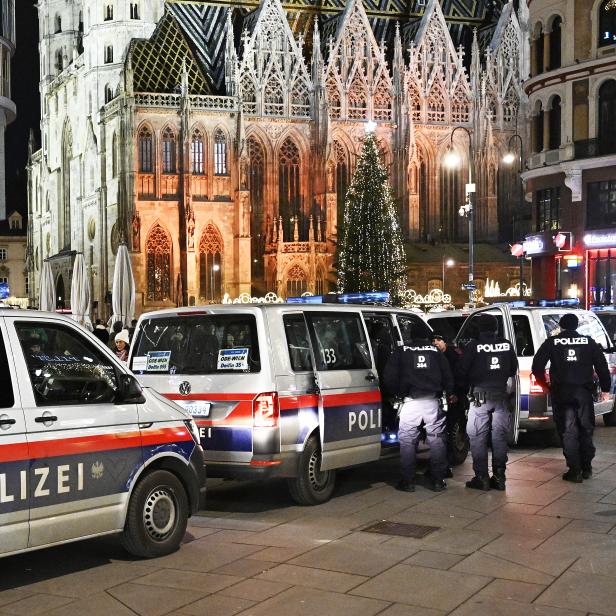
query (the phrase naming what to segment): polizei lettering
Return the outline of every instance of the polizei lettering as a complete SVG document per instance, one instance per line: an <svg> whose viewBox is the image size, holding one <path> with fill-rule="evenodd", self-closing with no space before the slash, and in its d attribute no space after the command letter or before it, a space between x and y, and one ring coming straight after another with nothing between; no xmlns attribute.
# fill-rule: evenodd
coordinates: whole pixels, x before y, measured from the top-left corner
<svg viewBox="0 0 616 616"><path fill-rule="evenodd" d="M0 504L9 503L16 501L25 501L28 497L28 484L32 485L32 492L33 498L42 498L52 495L69 493L73 490L82 492L84 488L84 474L83 463L78 463L73 465L67 464L60 465L54 468L46 467L35 468L29 473L25 470L19 471L18 489L8 490L8 483L7 473L0 473Z"/></svg>
<svg viewBox="0 0 616 616"><path fill-rule="evenodd" d="M509 343L495 343L491 344L481 344L477 345L477 352L486 352L491 353L509 351L511 347Z"/></svg>
<svg viewBox="0 0 616 616"><path fill-rule="evenodd" d="M379 407L378 409L374 409L358 411L352 411L349 413L348 426L348 431L352 432L355 427L362 431L369 429L381 429L381 410Z"/></svg>
<svg viewBox="0 0 616 616"><path fill-rule="evenodd" d="M588 337L578 337L576 338L554 338L554 345L568 345L566 346L575 345L584 345L588 344Z"/></svg>
<svg viewBox="0 0 616 616"><path fill-rule="evenodd" d="M430 351L434 352L437 351L436 347L430 345L426 345L424 346L413 347L409 346L405 346L402 348L406 351Z"/></svg>

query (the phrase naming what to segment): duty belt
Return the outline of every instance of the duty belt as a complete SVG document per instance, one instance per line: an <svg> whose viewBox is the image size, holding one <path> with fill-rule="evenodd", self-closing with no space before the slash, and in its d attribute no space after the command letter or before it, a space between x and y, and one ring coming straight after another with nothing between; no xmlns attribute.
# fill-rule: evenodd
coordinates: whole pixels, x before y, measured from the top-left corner
<svg viewBox="0 0 616 616"><path fill-rule="evenodd" d="M509 399L509 394L505 391L492 391L480 389L474 389L468 396L469 401L477 407L478 407L484 404L488 401L503 401Z"/></svg>

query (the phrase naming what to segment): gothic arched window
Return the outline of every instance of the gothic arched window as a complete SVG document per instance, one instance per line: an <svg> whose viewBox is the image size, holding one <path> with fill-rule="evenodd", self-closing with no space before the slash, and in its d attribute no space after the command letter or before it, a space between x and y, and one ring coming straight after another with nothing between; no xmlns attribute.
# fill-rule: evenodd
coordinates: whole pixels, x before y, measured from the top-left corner
<svg viewBox="0 0 616 616"><path fill-rule="evenodd" d="M599 116L598 121L599 148L601 154L610 154L616 152L616 145L613 138L613 131L616 124L616 80L612 79L603 83L599 90L598 96L599 100Z"/></svg>
<svg viewBox="0 0 616 616"><path fill-rule="evenodd" d="M130 7L130 18L133 20L139 20L140 18L139 8L139 4L135 2L131 2Z"/></svg>
<svg viewBox="0 0 616 616"><path fill-rule="evenodd" d="M54 20L54 33L58 34L62 32L62 20L60 15L56 13Z"/></svg>
<svg viewBox="0 0 616 616"><path fill-rule="evenodd" d="M538 102L536 108L535 113L532 118L532 128L533 150L535 152L541 152L544 148L544 111L541 102Z"/></svg>
<svg viewBox="0 0 616 616"><path fill-rule="evenodd" d="M335 163L335 187L337 203L337 213L338 235L339 236L344 217L345 200L349 182L349 171L348 156L346 148L340 142L335 140L333 143L333 151Z"/></svg>
<svg viewBox="0 0 616 616"><path fill-rule="evenodd" d="M374 120L380 120L387 121L391 119L391 95L389 87L385 78L382 78L377 87L373 98L374 110Z"/></svg>
<svg viewBox="0 0 616 616"><path fill-rule="evenodd" d="M549 114L549 140L548 149L552 150L560 148L561 142L561 100L559 96L555 96L552 100L551 107Z"/></svg>
<svg viewBox="0 0 616 616"><path fill-rule="evenodd" d="M104 90L104 96L105 104L109 103L114 97L114 95L113 88L108 84L106 84Z"/></svg>
<svg viewBox="0 0 616 616"><path fill-rule="evenodd" d="M308 117L310 114L310 104L308 88L304 81L302 79L298 79L293 86L291 93L291 116Z"/></svg>
<svg viewBox="0 0 616 616"><path fill-rule="evenodd" d="M600 47L615 44L616 42L616 2L613 0L604 0L600 6L599 11L599 28L598 32L599 36L598 45Z"/></svg>
<svg viewBox="0 0 616 616"><path fill-rule="evenodd" d="M228 175L227 139L223 130L219 128L216 131L214 135L214 165L215 175Z"/></svg>
<svg viewBox="0 0 616 616"><path fill-rule="evenodd" d="M162 172L166 174L173 174L177 173L177 149L176 136L174 132L171 128L167 127L162 134Z"/></svg>
<svg viewBox="0 0 616 616"><path fill-rule="evenodd" d="M105 64L109 64L113 63L114 60L113 47L112 45L107 45L104 50L104 62Z"/></svg>
<svg viewBox="0 0 616 616"><path fill-rule="evenodd" d="M559 16L555 16L552 22L549 45L550 53L550 61L549 65L550 71L561 67L561 46L562 38L561 34L562 18Z"/></svg>
<svg viewBox="0 0 616 616"><path fill-rule="evenodd" d="M205 174L205 142L202 131L196 128L193 132L191 143L191 151L192 173L195 175L201 175Z"/></svg>
<svg viewBox="0 0 616 616"><path fill-rule="evenodd" d="M535 35L531 45L534 49L535 54L534 71L533 76L541 74L544 69L544 43L545 45L543 29L541 22L538 22L535 27Z"/></svg>
<svg viewBox="0 0 616 616"><path fill-rule="evenodd" d="M264 199L265 154L261 143L251 135L248 139L249 164L248 187L250 193L251 213L252 278L258 280L263 277L263 257L265 250Z"/></svg>
<svg viewBox="0 0 616 616"><path fill-rule="evenodd" d="M63 58L63 54L61 49L59 49L58 51L57 49L55 56L56 60L55 63L57 71L60 72L63 70L64 66Z"/></svg>
<svg viewBox="0 0 616 616"><path fill-rule="evenodd" d="M290 239L293 226L292 217L299 215L301 206L300 155L298 147L290 137L287 137L280 148L278 157L279 171L279 214L283 217L287 238Z"/></svg>
<svg viewBox="0 0 616 616"><path fill-rule="evenodd" d="M108 3L105 7L104 12L104 21L109 21L113 20L113 5L109 4Z"/></svg>
<svg viewBox="0 0 616 616"><path fill-rule="evenodd" d="M73 154L73 143L72 132L70 124L66 123L64 128L62 140L62 198L60 222L60 248L70 248L71 244L71 165Z"/></svg>
<svg viewBox="0 0 616 616"><path fill-rule="evenodd" d="M286 289L287 293L287 297L296 297L300 296L307 291L307 277L306 273L302 267L298 265L294 265L290 269L287 274Z"/></svg>
<svg viewBox="0 0 616 616"><path fill-rule="evenodd" d="M240 84L240 93L242 98L243 110L247 113L256 113L256 92L254 83L250 75L246 73L242 78Z"/></svg>
<svg viewBox="0 0 616 616"><path fill-rule="evenodd" d="M277 116L284 115L284 97L282 84L278 79L274 78L268 81L265 88L264 97L264 115L275 115Z"/></svg>
<svg viewBox="0 0 616 616"><path fill-rule="evenodd" d="M460 178L464 177L464 170L460 168L442 166L440 173L440 201L441 205L440 218L440 229L441 241L455 242L460 239L458 231L458 227L461 221L458 211L460 206L464 201L462 192L463 184Z"/></svg>
<svg viewBox="0 0 616 616"><path fill-rule="evenodd" d="M200 296L211 302L221 301L222 293L222 265L223 243L221 235L216 227L210 223L206 227L202 234L199 244L200 276Z"/></svg>
<svg viewBox="0 0 616 616"><path fill-rule="evenodd" d="M139 171L143 173L153 173L153 140L152 133L148 127L144 127L140 130L138 139L139 147Z"/></svg>
<svg viewBox="0 0 616 616"><path fill-rule="evenodd" d="M327 94L329 114L330 118L339 118L341 114L341 101L340 92L336 80L332 77L330 77L327 82L326 88Z"/></svg>
<svg viewBox="0 0 616 616"><path fill-rule="evenodd" d="M362 119L366 118L367 110L367 102L366 89L364 84L360 77L356 75L349 89L348 96L348 117L351 119Z"/></svg>
<svg viewBox="0 0 616 616"><path fill-rule="evenodd" d="M117 177L118 171L118 151L117 134L114 132L112 139L112 176L113 178Z"/></svg>
<svg viewBox="0 0 616 616"><path fill-rule="evenodd" d="M147 276L147 297L149 301L163 301L171 298L171 241L167 233L160 224L156 223L148 235L146 246Z"/></svg>

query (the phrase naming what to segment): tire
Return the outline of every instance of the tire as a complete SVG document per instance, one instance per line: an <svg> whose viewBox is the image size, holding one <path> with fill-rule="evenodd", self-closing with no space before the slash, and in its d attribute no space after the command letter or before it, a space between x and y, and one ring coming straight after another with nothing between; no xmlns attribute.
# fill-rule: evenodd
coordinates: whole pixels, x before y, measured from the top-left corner
<svg viewBox="0 0 616 616"><path fill-rule="evenodd" d="M320 471L321 451L319 437L314 435L309 438L299 461L298 470L298 476L288 481L291 498L299 505L306 506L321 504L330 499L335 487L336 470Z"/></svg>
<svg viewBox="0 0 616 616"><path fill-rule="evenodd" d="M128 552L137 557L152 558L169 554L177 550L186 532L188 513L188 500L185 489L178 478L170 472L162 470L155 470L141 479L133 491L129 504L122 540L123 545Z"/></svg>
<svg viewBox="0 0 616 616"><path fill-rule="evenodd" d="M465 421L457 421L450 430L448 436L449 440L448 447L448 453L449 461L453 467L463 464L467 458L470 448L470 442L465 429Z"/></svg>

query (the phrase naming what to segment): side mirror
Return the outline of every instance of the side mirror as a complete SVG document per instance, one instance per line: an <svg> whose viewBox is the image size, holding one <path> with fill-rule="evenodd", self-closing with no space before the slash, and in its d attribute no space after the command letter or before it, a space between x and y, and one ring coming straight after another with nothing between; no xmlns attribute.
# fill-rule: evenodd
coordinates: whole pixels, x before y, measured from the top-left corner
<svg viewBox="0 0 616 616"><path fill-rule="evenodd" d="M117 391L116 390L115 404L141 404L145 403L145 399L141 385L133 375L125 374L120 374L119 383Z"/></svg>

